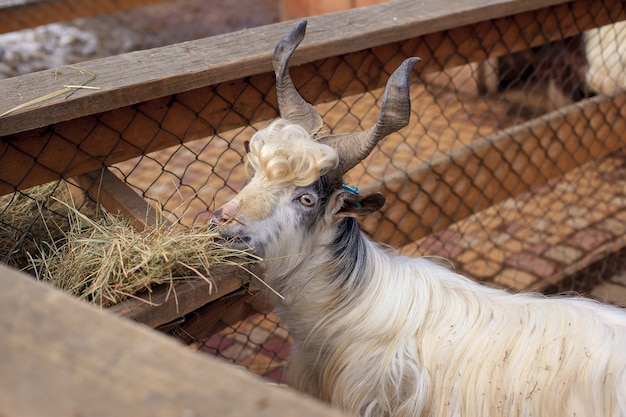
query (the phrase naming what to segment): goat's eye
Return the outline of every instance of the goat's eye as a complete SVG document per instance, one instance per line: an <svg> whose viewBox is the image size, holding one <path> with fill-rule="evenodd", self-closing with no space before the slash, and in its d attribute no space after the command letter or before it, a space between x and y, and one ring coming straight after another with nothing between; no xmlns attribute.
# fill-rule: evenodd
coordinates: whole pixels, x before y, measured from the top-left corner
<svg viewBox="0 0 626 417"><path fill-rule="evenodd" d="M315 201L312 195L308 194L304 194L298 198L301 204L307 207L310 207L314 205L315 203Z"/></svg>

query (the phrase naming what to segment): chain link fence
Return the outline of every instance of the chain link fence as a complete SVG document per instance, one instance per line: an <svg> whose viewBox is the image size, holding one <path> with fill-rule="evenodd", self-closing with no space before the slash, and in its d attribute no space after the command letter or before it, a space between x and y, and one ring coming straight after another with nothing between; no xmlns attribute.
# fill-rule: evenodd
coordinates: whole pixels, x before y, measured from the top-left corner
<svg viewBox="0 0 626 417"><path fill-rule="evenodd" d="M598 282L622 270L626 228L625 80L626 68L626 24L616 23L565 37L558 25L544 27L545 43L523 38L514 40L515 50L494 54L488 43L462 37L453 30L396 44L331 58L292 70L299 90L308 101L313 102L332 132L358 131L371 127L378 115L384 81L402 59L425 51L424 65L416 67L411 88L412 114L410 126L385 138L364 162L352 170L346 182L363 190L381 190L388 200L382 212L363 221L363 228L369 234L411 256L433 256L448 259L457 270L485 283L514 290L538 290L550 293L576 292L589 293ZM90 159L99 152L100 140L115 141L110 155L98 156L116 177L161 209L167 219L187 227L205 224L211 212L237 194L247 178L243 163L245 142L277 112L272 76L265 75L208 87L135 106L120 119L108 112L86 118L82 131L63 130L63 124L50 126L39 133L51 143L75 143L73 162ZM224 358L280 382L290 343L288 333L272 313L257 310L242 320L239 314L225 319L212 337L194 342L196 349ZM41 195L26 186L33 172L42 168L35 163L30 171L9 185L14 188L0 200L0 227L5 234L2 262L21 268L30 241L37 240L38 212L24 213L19 223L9 220L11 207L20 199L34 200L42 210L55 210L49 197L56 191L54 186ZM486 27L501 39L529 32L524 19L509 19L506 27L488 22L473 26L477 37L489 38L490 34L479 31ZM603 25L607 14L625 16L623 9L594 9L587 17L605 16L590 26ZM86 186L73 180L71 168L54 172L79 188ZM547 19L558 20L563 8L546 8ZM115 153L135 153L134 158L118 161Z"/></svg>

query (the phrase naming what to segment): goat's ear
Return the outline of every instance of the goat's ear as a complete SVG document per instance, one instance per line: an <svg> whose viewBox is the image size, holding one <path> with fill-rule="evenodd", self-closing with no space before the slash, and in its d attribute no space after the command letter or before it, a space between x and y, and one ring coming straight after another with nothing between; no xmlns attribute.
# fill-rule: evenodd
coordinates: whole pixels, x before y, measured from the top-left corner
<svg viewBox="0 0 626 417"><path fill-rule="evenodd" d="M348 191L341 191L336 196L333 210L335 217L356 217L370 214L379 210L383 207L386 199L382 193L377 193L366 195L355 194Z"/></svg>

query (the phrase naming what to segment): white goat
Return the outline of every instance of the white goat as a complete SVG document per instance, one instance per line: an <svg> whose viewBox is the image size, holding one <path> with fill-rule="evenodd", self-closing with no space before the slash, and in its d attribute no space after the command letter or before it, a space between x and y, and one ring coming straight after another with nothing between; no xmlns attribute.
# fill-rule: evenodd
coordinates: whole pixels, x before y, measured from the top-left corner
<svg viewBox="0 0 626 417"><path fill-rule="evenodd" d="M235 198L215 212L214 219L234 245L250 246L266 259L266 282L286 298L276 302L277 313L293 335L294 343L287 383L350 413L363 416L626 416L626 313L617 308L580 298L548 298L535 294L513 294L480 285L428 259L404 257L370 240L361 232L355 217L381 209L385 200L382 194L360 195L342 186L342 176L367 155L380 139L406 125L410 116L409 75L418 58L407 59L388 81L379 119L373 128L361 133L317 137L323 125L320 115L296 92L287 70L288 59L303 38L306 22L302 22L279 42L274 57L281 117L252 137L247 162L253 173L250 181Z"/></svg>
<svg viewBox="0 0 626 417"><path fill-rule="evenodd" d="M595 92L610 95L626 89L626 21L622 21L589 30L584 33L586 59L588 61L585 73L585 80L589 89Z"/></svg>

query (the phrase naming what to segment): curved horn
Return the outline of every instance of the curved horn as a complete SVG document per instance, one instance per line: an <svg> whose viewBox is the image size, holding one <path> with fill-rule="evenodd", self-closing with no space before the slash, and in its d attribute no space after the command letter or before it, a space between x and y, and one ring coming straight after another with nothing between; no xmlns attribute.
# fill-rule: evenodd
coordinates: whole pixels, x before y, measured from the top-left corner
<svg viewBox="0 0 626 417"><path fill-rule="evenodd" d="M422 59L416 57L405 59L401 65L397 68L387 81L380 113L376 124L371 128L362 132L345 134L332 135L319 139L324 143L334 147L339 153L340 162L334 172L336 176L341 176L368 156L378 142L388 135L408 125L410 117L410 97L409 93L410 73L414 65Z"/></svg>
<svg viewBox="0 0 626 417"><path fill-rule="evenodd" d="M307 21L304 20L299 23L279 41L274 51L272 62L276 76L276 87L279 109L281 117L301 126L313 136L317 134L324 126L323 120L314 107L305 101L298 92L295 87L290 76L288 68L288 63L291 56L304 37L306 29Z"/></svg>

